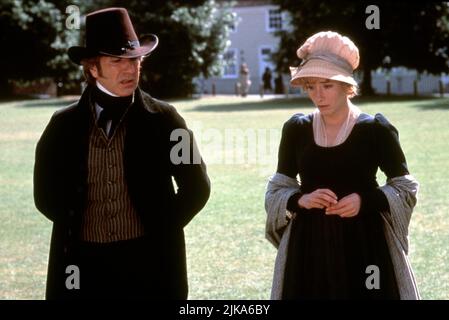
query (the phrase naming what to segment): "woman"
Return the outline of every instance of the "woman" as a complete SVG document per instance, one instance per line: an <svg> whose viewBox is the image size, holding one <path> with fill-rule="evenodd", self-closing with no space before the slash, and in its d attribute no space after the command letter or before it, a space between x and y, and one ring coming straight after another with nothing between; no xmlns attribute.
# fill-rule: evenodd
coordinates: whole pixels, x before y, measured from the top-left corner
<svg viewBox="0 0 449 320"><path fill-rule="evenodd" d="M240 80L239 84L240 88L240 93L242 97L246 97L248 94L250 89L251 83L250 76L250 72L248 67L246 63L242 63L240 70Z"/></svg>
<svg viewBox="0 0 449 320"><path fill-rule="evenodd" d="M416 202L418 184L409 173L404 155L401 149L397 131L382 114L377 114L373 117L360 111L350 100L357 93L357 84L352 75L359 63L359 52L352 40L337 33L328 31L314 34L298 50L296 55L303 60L299 68L292 68L291 86L302 86L317 109L310 115L296 114L284 124L279 150L277 173L270 179L267 189L265 206L268 214L266 230L267 237L278 249L272 291L272 299L419 299L419 294L407 257L408 248L407 230L411 214ZM378 167L387 175L387 184L379 188L375 178ZM299 173L300 183L295 179Z"/></svg>

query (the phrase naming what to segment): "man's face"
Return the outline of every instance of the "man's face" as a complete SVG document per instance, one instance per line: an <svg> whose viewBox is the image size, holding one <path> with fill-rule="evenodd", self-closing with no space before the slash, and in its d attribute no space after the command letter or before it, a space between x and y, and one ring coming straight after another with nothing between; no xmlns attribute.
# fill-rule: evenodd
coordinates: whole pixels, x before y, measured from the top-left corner
<svg viewBox="0 0 449 320"><path fill-rule="evenodd" d="M97 81L109 91L119 96L128 96L132 94L138 86L140 71L141 58L121 58L106 56L101 56L99 59L100 69L95 66L90 69L92 76L96 78Z"/></svg>

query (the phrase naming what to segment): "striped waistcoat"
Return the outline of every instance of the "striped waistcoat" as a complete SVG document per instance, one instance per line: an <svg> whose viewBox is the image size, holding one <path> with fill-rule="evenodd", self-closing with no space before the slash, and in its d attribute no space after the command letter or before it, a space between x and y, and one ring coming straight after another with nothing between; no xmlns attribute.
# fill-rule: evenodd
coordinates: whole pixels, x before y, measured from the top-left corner
<svg viewBox="0 0 449 320"><path fill-rule="evenodd" d="M121 121L112 137L108 140L102 130L95 124L93 124L89 140L88 165L88 196L87 207L82 220L81 236L81 240L86 241L104 243L136 238L144 235L144 228L136 211L132 204L125 181L124 170L123 155L126 127Z"/></svg>

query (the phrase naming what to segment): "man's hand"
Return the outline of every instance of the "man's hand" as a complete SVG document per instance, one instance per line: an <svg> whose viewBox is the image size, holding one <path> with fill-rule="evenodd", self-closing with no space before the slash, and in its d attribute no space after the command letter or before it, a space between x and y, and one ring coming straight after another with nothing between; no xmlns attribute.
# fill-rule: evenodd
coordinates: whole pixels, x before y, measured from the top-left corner
<svg viewBox="0 0 449 320"><path fill-rule="evenodd" d="M329 215L334 214L338 215L343 218L347 218L356 216L359 212L361 204L361 199L360 195L356 193L353 193L341 199L337 203L326 208L326 214Z"/></svg>
<svg viewBox="0 0 449 320"><path fill-rule="evenodd" d="M311 193L302 195L298 201L298 205L303 208L309 209L316 208L320 209L327 208L338 203L337 198L334 192L329 189L317 189Z"/></svg>

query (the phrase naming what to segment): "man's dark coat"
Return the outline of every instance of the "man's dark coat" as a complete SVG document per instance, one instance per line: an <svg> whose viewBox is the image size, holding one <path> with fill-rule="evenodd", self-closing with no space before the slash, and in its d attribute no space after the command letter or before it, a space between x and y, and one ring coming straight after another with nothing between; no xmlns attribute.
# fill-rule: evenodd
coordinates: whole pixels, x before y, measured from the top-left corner
<svg viewBox="0 0 449 320"><path fill-rule="evenodd" d="M144 226L148 250L142 253L156 266L152 275L161 285L155 286L152 294L155 298L186 299L188 294L184 234L183 229L189 222L203 207L209 198L210 190L210 183L204 163L198 164L173 164L170 160L170 150L179 141L170 141L170 133L177 128L187 129L185 122L172 105L155 99L138 89L135 93L135 101L127 113L124 159L125 178L132 202L139 215ZM73 253L77 248L82 216L86 208L87 196L87 167L89 136L93 117L90 107L90 96L92 87L88 86L78 102L62 110L55 112L37 144L34 174L34 197L36 206L53 224L48 270L46 299L70 298L72 293L65 285L67 277L66 266L77 263ZM198 152L194 144L192 131L188 131L190 138L190 159L194 161L193 152ZM172 176L178 188L176 193L173 185Z"/></svg>

